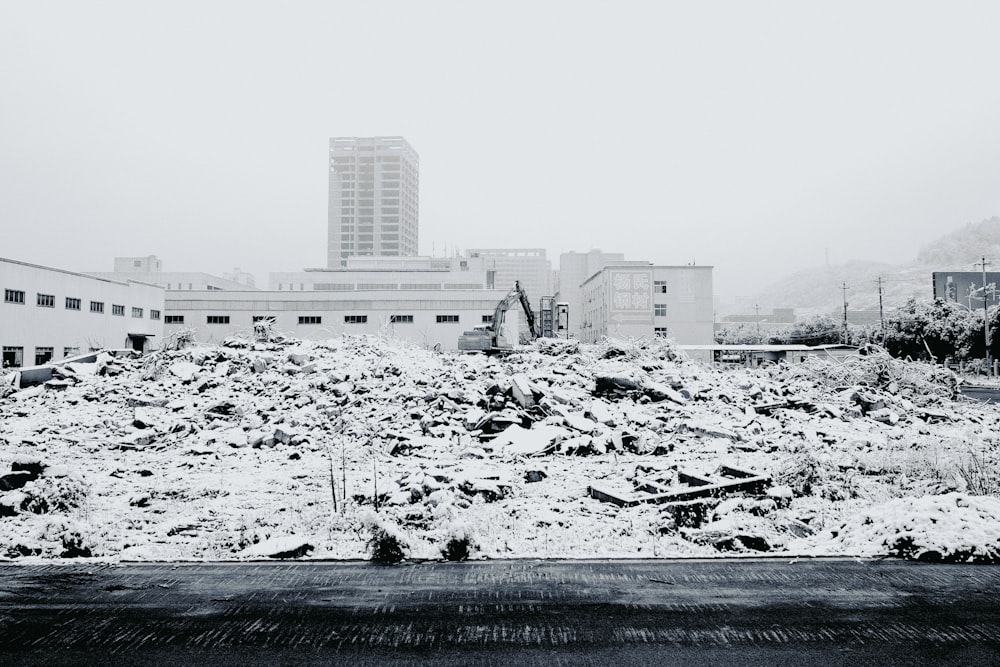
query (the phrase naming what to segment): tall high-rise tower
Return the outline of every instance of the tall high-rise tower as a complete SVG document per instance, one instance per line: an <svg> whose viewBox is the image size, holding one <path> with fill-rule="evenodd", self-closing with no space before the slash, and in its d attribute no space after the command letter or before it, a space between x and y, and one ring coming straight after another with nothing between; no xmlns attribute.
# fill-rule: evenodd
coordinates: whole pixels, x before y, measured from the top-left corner
<svg viewBox="0 0 1000 667"><path fill-rule="evenodd" d="M328 236L328 268L337 268L345 265L348 256L414 256L418 254L419 157L403 137L330 138Z"/></svg>

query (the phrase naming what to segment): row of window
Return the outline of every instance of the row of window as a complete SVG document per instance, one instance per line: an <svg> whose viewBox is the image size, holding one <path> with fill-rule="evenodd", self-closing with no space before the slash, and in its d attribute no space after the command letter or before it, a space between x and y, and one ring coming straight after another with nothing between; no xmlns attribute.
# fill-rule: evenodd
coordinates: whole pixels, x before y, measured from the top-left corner
<svg viewBox="0 0 1000 667"><path fill-rule="evenodd" d="M2 346L2 360L0 364L4 368L19 368L24 366L24 348L20 346ZM34 348L34 365L40 365L48 363L54 356L54 347L39 346ZM67 358L80 354L80 347L63 347L63 358ZM96 348L90 348L91 353L98 349Z"/></svg>
<svg viewBox="0 0 1000 667"><path fill-rule="evenodd" d="M4 289L4 303L19 304L23 305L25 301L25 292L21 290ZM55 295L36 293L36 305L40 307L55 308ZM81 311L82 299L72 297L65 297L64 308L69 310ZM95 301L89 301L89 308L90 312L99 314L104 313L105 302ZM125 305L112 304L112 315L125 316ZM133 318L144 318L144 308L131 307L131 314ZM150 308L149 317L153 320L158 320L162 317L160 310Z"/></svg>
<svg viewBox="0 0 1000 667"><path fill-rule="evenodd" d="M207 315L205 324L231 324L230 315ZM344 315L344 324L363 324L368 322L368 315ZM440 314L436 316L436 323L458 323L460 319L458 314ZM390 315L390 323L414 323L414 315ZM298 316L298 324L322 324L322 316ZM164 324L185 324L185 315L165 315ZM274 316L254 315L251 320L255 323L266 320L275 321ZM493 321L493 315L482 315L482 323L487 324Z"/></svg>

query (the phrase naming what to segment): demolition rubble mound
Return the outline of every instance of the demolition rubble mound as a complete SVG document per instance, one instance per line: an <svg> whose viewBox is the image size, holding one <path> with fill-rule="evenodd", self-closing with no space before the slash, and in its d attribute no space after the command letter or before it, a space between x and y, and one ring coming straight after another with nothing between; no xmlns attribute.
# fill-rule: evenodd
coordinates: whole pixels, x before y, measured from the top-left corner
<svg viewBox="0 0 1000 667"><path fill-rule="evenodd" d="M995 408L959 398L955 376L939 367L893 360L879 350L842 362L814 360L800 366L722 369L691 362L666 341L610 342L598 345L546 339L506 357L438 352L380 337L344 337L316 343L282 339L264 332L263 340L231 339L218 346L182 346L139 358L102 353L93 364L64 363L45 385L2 392L0 407L0 557L14 559L83 557L140 560L296 558L369 558L388 563L404 558L599 557L702 557L722 554L879 555L947 561L992 562L1000 555L996 436L1000 415Z"/></svg>

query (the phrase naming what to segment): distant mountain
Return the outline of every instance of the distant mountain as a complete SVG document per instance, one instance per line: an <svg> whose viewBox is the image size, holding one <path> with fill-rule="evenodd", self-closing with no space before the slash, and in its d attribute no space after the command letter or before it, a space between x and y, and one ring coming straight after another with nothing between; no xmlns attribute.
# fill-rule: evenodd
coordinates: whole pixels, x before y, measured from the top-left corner
<svg viewBox="0 0 1000 667"><path fill-rule="evenodd" d="M993 217L977 223L971 223L934 241L920 250L917 259L918 264L928 266L940 266L944 270L968 267L964 270L974 270L972 264L981 261L983 257L996 259L1000 259L1000 217Z"/></svg>
<svg viewBox="0 0 1000 667"><path fill-rule="evenodd" d="M914 262L898 265L867 261L851 261L839 265L818 267L793 273L769 286L753 298L763 311L775 308L794 308L798 318L816 315L829 315L838 318L842 315L844 295L842 285L847 284L848 310L879 310L878 278L882 279L882 300L886 311L898 306L912 296L928 300L933 296L931 274L936 271L954 270L973 271L975 263L985 257L996 264L990 270L1000 270L1000 217L993 217L978 223L970 223L933 241L922 248Z"/></svg>

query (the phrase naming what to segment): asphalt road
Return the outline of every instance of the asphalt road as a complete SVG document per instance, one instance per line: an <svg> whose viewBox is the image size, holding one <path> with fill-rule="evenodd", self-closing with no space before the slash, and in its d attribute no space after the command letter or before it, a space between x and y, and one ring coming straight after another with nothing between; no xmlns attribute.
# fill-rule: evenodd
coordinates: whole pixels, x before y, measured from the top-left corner
<svg viewBox="0 0 1000 667"><path fill-rule="evenodd" d="M461 563L413 563L387 567L363 563L269 562L257 563L0 565L0 664L60 665L67 664L246 664L607 665L951 665L1000 665L1000 567L926 564L886 561L764 559L713 561L504 561Z"/></svg>
<svg viewBox="0 0 1000 667"><path fill-rule="evenodd" d="M961 389L961 394L966 397L986 402L993 403L1000 402L1000 387L972 386L963 386Z"/></svg>

